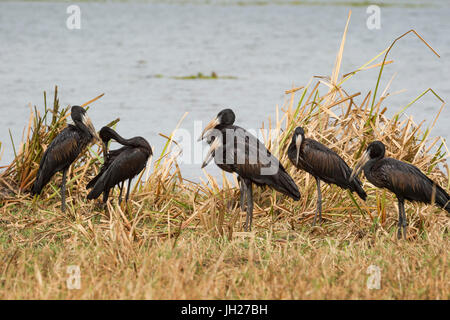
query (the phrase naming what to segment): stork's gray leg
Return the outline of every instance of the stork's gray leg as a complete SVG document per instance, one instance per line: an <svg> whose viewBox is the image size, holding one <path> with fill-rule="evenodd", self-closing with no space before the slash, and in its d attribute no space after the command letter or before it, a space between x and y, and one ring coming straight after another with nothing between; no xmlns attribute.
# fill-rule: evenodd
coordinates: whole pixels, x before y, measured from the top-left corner
<svg viewBox="0 0 450 320"><path fill-rule="evenodd" d="M247 213L245 225L244 227L245 231L251 231L252 222L253 214L253 203L252 186L252 182L248 180L245 181L246 186L247 206Z"/></svg>
<svg viewBox="0 0 450 320"><path fill-rule="evenodd" d="M398 208L399 214L398 227L397 238L400 239L401 239L402 235L403 217L404 204L404 200L399 198L398 199Z"/></svg>
<svg viewBox="0 0 450 320"><path fill-rule="evenodd" d="M121 203L122 199L122 195L124 183L124 182L123 180L120 184L120 188L119 199L119 206Z"/></svg>
<svg viewBox="0 0 450 320"><path fill-rule="evenodd" d="M317 187L317 192L318 196L317 201L317 207L313 222L313 226L315 226L317 217L319 214L319 223L323 222L322 221L322 199L320 185L320 179L316 177L315 176Z"/></svg>
<svg viewBox="0 0 450 320"><path fill-rule="evenodd" d="M65 199L66 183L67 173L67 169L64 169L62 175L61 193L61 201L62 203L61 208L62 212L65 212L66 206Z"/></svg>
<svg viewBox="0 0 450 320"><path fill-rule="evenodd" d="M402 223L403 231L403 237L406 241L407 229L408 221L407 221L405 209L404 202L402 204L402 211L403 219Z"/></svg>
<svg viewBox="0 0 450 320"><path fill-rule="evenodd" d="M131 179L129 179L128 182L128 186L126 196L126 200L125 200L127 204L128 200L130 191L131 181Z"/></svg>
<svg viewBox="0 0 450 320"><path fill-rule="evenodd" d="M245 211L245 203L247 189L246 191L246 185L243 179L241 178L239 178L240 192L240 201L241 211Z"/></svg>

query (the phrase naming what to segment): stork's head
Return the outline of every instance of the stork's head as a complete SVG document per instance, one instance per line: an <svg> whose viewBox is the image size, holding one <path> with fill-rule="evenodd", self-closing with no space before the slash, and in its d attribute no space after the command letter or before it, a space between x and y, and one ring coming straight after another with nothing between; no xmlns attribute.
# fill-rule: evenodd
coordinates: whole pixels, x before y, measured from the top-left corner
<svg viewBox="0 0 450 320"><path fill-rule="evenodd" d="M302 144L304 140L304 129L301 127L297 127L294 132L292 139L292 142L295 143L296 149L296 165L298 165L299 156Z"/></svg>
<svg viewBox="0 0 450 320"><path fill-rule="evenodd" d="M95 139L100 140L100 138L97 133L90 119L87 115L85 109L79 106L72 106L71 111L71 115L72 119L77 126L81 129L95 138Z"/></svg>
<svg viewBox="0 0 450 320"><path fill-rule="evenodd" d="M99 136L102 142L102 144L104 155L106 155L108 151L108 144L111 139L114 139L117 134L116 133L113 129L107 126L103 126L105 127L102 127L99 133Z"/></svg>
<svg viewBox="0 0 450 320"><path fill-rule="evenodd" d="M371 160L375 160L382 159L385 155L385 148L384 144L380 141L375 141L371 143L370 143L353 170L351 175L350 177L350 181L351 181L360 174L361 170L363 169L367 162Z"/></svg>
<svg viewBox="0 0 450 320"><path fill-rule="evenodd" d="M214 128L219 125L231 125L233 124L235 120L235 116L234 112L230 109L223 109L223 110L219 112L215 118L213 119L207 124L198 140L199 141L203 140L205 136L206 132L213 128Z"/></svg>

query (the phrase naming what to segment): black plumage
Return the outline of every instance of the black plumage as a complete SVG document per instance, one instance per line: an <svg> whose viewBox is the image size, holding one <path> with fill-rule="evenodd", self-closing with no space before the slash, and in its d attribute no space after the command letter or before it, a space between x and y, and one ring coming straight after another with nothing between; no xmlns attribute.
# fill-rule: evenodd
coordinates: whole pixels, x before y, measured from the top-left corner
<svg viewBox="0 0 450 320"><path fill-rule="evenodd" d="M108 144L110 140L114 138L115 134L114 130L106 126L105 126L100 129L99 136L102 142L103 149L104 161L102 166L98 174L90 181L86 187L88 189L92 189L98 180L106 171L117 157L124 151L133 147L125 146L115 150L108 150ZM123 180L120 184L119 205L121 202L124 182ZM105 204L109 195L109 192L104 191L103 196L103 201Z"/></svg>
<svg viewBox="0 0 450 320"><path fill-rule="evenodd" d="M309 138L305 138L303 127L297 127L293 135L292 140L288 148L288 156L290 160L297 168L305 171L312 175L316 180L318 196L316 213L314 218L313 225L316 223L317 216L319 216L319 223L322 219L322 199L320 185L321 180L327 183L336 185L343 189L347 189L352 192L356 192L361 199L366 200L367 195L363 189L360 179L354 179L350 182L351 169L341 157L335 152L319 142Z"/></svg>
<svg viewBox="0 0 450 320"><path fill-rule="evenodd" d="M259 140L244 129L234 125L235 115L231 109L223 109L205 128L199 140L204 139L206 136L211 146L206 158L203 163L202 168L208 164L213 158L218 167L227 172L233 173L237 173L240 186L241 196L241 208L244 212L245 204L244 206L245 197L247 197L247 213L245 225L245 230L251 230L253 209L252 183L261 186L268 186L290 197L295 200L299 200L300 193L294 181L286 171L278 159L271 154Z"/></svg>
<svg viewBox="0 0 450 320"><path fill-rule="evenodd" d="M415 201L429 204L433 202L438 206L450 213L450 197L447 192L436 183L421 172L418 168L411 164L391 158L385 157L385 147L383 143L379 141L373 141L369 146L355 167L352 173L352 178L358 176L362 169L366 177L372 184L380 188L385 188L391 191L397 196L399 209L398 238L401 238L402 229L403 227L403 235L406 239L407 220L404 206L404 200Z"/></svg>
<svg viewBox="0 0 450 320"><path fill-rule="evenodd" d="M87 117L85 109L79 106L73 106L71 109L71 115L74 125L70 124L60 132L50 144L44 153L40 163L38 172L34 183L31 190L31 195L38 195L56 172L62 171L63 175L61 189L62 207L62 211L65 211L65 187L67 170L85 148L98 136L90 119Z"/></svg>
<svg viewBox="0 0 450 320"><path fill-rule="evenodd" d="M93 189L86 198L91 199L97 199L103 192L103 202L107 201L110 190L114 188L117 184L122 183L121 192L122 194L123 183L128 179L128 185L126 197L126 202L128 201L131 183L131 180L145 168L148 159L152 154L152 150L147 140L141 137L134 137L129 139L125 139L112 129L108 127L103 127L101 131L104 144L105 155L106 159L98 175L86 186ZM124 146L118 150L107 151L107 142L113 139ZM119 197L121 201L121 193Z"/></svg>

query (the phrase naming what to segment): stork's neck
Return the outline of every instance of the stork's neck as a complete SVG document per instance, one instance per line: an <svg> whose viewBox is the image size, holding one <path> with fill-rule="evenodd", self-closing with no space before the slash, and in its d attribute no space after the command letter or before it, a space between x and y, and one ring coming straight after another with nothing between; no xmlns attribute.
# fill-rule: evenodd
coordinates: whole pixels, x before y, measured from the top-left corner
<svg viewBox="0 0 450 320"><path fill-rule="evenodd" d="M136 137L128 139L125 139L116 132L114 130L113 136L112 138L116 140L119 143L123 145L132 147L141 148L142 150L150 155L152 152L151 148L147 142L142 138L140 137Z"/></svg>
<svg viewBox="0 0 450 320"><path fill-rule="evenodd" d="M380 160L384 158L382 157L376 157L378 158L373 158L366 162L366 163L363 168L364 174L367 176L368 173L370 176L370 173L375 164Z"/></svg>
<svg viewBox="0 0 450 320"><path fill-rule="evenodd" d="M115 131L111 131L111 137L110 135L109 139L113 139L117 141L119 143L125 146L132 146L132 144L128 141L131 139L126 139L121 136Z"/></svg>
<svg viewBox="0 0 450 320"><path fill-rule="evenodd" d="M93 136L89 129L88 128L83 122L78 120L74 120L74 122L75 126L79 129L88 137L94 138L93 137Z"/></svg>
<svg viewBox="0 0 450 320"><path fill-rule="evenodd" d="M296 148L295 139L292 139L290 144L288 148L288 152L290 151L292 152L296 152ZM301 150L300 151L301 153Z"/></svg>

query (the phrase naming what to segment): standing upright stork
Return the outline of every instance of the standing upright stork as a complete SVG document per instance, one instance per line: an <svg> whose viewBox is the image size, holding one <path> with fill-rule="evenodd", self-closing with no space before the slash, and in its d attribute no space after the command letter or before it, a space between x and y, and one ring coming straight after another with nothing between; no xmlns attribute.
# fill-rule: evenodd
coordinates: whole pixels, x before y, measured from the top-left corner
<svg viewBox="0 0 450 320"><path fill-rule="evenodd" d="M244 206L245 197L247 197L247 212L245 226L246 231L251 230L253 211L252 183L261 186L266 185L296 200L300 200L300 193L294 181L286 171L278 159L271 154L259 140L243 128L233 125L235 120L235 113L230 109L224 109L205 127L199 139L199 141L207 137L211 146L205 159L202 165L202 169L214 158L216 165L224 171L238 174L241 196L241 210L244 211Z"/></svg>
<svg viewBox="0 0 450 320"><path fill-rule="evenodd" d="M109 195L110 189L114 188L117 184L122 183L121 191L122 190L124 181L128 180L128 187L125 201L128 201L130 190L131 180L145 168L148 159L152 154L152 150L147 140L142 137L134 137L129 139L125 139L112 129L108 127L103 127L103 136L107 142L112 138L125 147L111 151L98 175L87 185L94 189L88 194L87 199L97 199L103 192L103 202L106 203ZM103 148L107 149L105 143Z"/></svg>
<svg viewBox="0 0 450 320"><path fill-rule="evenodd" d="M322 219L322 199L320 185L321 180L327 183L336 185L341 188L350 190L352 192L356 192L361 199L366 200L367 195L362 187L361 181L357 179L350 181L351 170L344 160L335 152L319 142L309 138L305 138L303 127L297 127L294 132L291 143L288 148L288 156L293 165L300 169L305 171L312 175L316 180L318 196L317 203L317 208L312 225L316 224L317 215L319 215L319 223Z"/></svg>
<svg viewBox="0 0 450 320"><path fill-rule="evenodd" d="M31 190L32 195L40 194L43 188L57 171L62 171L61 197L62 201L62 210L64 213L66 206L65 200L66 178L67 170L85 148L95 139L99 138L91 121L86 114L86 110L78 105L71 108L71 115L74 125L70 124L58 134L45 151L40 163L38 172L35 181Z"/></svg>
<svg viewBox="0 0 450 320"><path fill-rule="evenodd" d="M446 191L420 171L417 167L411 164L391 158L385 157L385 145L380 141L374 141L368 145L367 149L362 156L360 160L356 165L351 175L351 179L356 178L363 169L366 177L374 186L381 188L386 188L395 194L398 200L399 218L397 236L400 240L403 227L403 237L406 238L407 220L404 205L404 200L421 202L429 204L433 202L450 213L450 197Z"/></svg>

